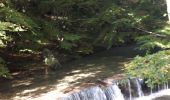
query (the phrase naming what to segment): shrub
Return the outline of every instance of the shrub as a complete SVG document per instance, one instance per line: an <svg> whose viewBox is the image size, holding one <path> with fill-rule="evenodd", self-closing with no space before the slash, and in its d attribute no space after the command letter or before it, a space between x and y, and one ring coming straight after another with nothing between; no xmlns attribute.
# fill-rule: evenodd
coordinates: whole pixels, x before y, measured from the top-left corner
<svg viewBox="0 0 170 100"><path fill-rule="evenodd" d="M129 63L125 65L125 71L129 78L130 77L138 77L144 79L146 79L145 83L150 87L153 88L154 86L154 85L158 84L162 84L167 82L169 78L170 72L170 50L163 50L165 51L161 51L157 53L151 55L147 55L144 57L140 57L138 56L133 59L135 60L133 60Z"/></svg>

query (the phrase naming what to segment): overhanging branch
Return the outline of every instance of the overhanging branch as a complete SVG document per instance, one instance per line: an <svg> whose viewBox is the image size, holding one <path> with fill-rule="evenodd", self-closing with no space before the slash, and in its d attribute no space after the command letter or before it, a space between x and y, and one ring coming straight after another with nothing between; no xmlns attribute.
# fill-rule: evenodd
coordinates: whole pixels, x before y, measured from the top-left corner
<svg viewBox="0 0 170 100"><path fill-rule="evenodd" d="M164 35L150 31L140 28L136 28L138 27L134 28L136 29L143 32L147 33L151 35L153 35L157 37L165 38L170 37L170 36Z"/></svg>

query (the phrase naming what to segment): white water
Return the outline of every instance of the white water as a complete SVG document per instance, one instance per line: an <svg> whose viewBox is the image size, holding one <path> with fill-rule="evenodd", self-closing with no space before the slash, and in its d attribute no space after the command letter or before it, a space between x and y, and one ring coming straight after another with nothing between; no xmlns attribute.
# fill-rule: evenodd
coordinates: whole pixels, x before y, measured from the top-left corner
<svg viewBox="0 0 170 100"><path fill-rule="evenodd" d="M92 87L88 89L86 89L80 92L79 97L80 95L81 100L106 100L106 97L104 93L100 87ZM73 100L75 100L74 98ZM72 100L72 99L71 98L71 100Z"/></svg>
<svg viewBox="0 0 170 100"><path fill-rule="evenodd" d="M134 79L136 80L137 88L138 96L140 97L144 96L144 94L142 90L141 84L139 79Z"/></svg>
<svg viewBox="0 0 170 100"><path fill-rule="evenodd" d="M128 80L128 84L129 96L129 100L132 100L131 87L130 80Z"/></svg>
<svg viewBox="0 0 170 100"><path fill-rule="evenodd" d="M115 84L111 86L107 88L106 88L105 92L107 99L108 100L125 100L122 93L121 92L120 88L118 87L119 86Z"/></svg>
<svg viewBox="0 0 170 100"><path fill-rule="evenodd" d="M166 96L170 96L170 89L164 89L166 90L162 90L156 93L152 93L152 94L148 96L144 96L139 98L134 99L137 100L151 100L159 97Z"/></svg>
<svg viewBox="0 0 170 100"><path fill-rule="evenodd" d="M83 90L78 93L76 93L69 95L68 96L61 99L62 100L107 100L106 97L106 96L102 89L101 88L96 86L97 87L93 87L89 88Z"/></svg>
<svg viewBox="0 0 170 100"><path fill-rule="evenodd" d="M136 89L132 90L131 83L129 79L128 82L128 90L129 94L128 98L124 98L124 96L121 91L121 90L117 84L115 84L115 83L109 86L104 89L101 88L97 86L85 89L80 91L81 92L75 93L74 93L65 97L59 100L152 100L156 98L166 96L170 96L170 89L168 89L168 83L167 83L163 85L162 86L158 85L158 92L156 93L152 93L148 96L144 96L144 94L142 90L141 81L137 79L135 79L136 85ZM136 92L138 95L138 97L132 97L132 92ZM134 91L135 90L137 91Z"/></svg>
<svg viewBox="0 0 170 100"><path fill-rule="evenodd" d="M99 87L94 87L88 88L83 90L78 93L75 93L67 96L61 99L64 100L125 100L122 93L121 92L120 87L119 89L118 85L114 84L108 87L104 90L103 90Z"/></svg>

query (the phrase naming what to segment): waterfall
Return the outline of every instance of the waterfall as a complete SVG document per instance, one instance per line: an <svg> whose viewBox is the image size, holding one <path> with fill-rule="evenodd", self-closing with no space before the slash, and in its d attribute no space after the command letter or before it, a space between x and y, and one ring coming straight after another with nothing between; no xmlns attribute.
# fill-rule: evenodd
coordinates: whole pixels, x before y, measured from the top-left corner
<svg viewBox="0 0 170 100"><path fill-rule="evenodd" d="M138 96L140 97L144 96L144 94L142 90L141 83L142 82L138 79L134 79L136 80L137 88Z"/></svg>
<svg viewBox="0 0 170 100"><path fill-rule="evenodd" d="M158 86L158 91L160 91L160 85L158 83L157 88Z"/></svg>
<svg viewBox="0 0 170 100"><path fill-rule="evenodd" d="M110 86L103 90L99 87L95 86L97 87L93 87L89 88L83 90L78 93L76 93L69 95L68 96L61 99L62 100L125 100L122 93L121 92L120 87L119 89L118 85L114 84Z"/></svg>
<svg viewBox="0 0 170 100"><path fill-rule="evenodd" d="M167 89L169 89L169 82L167 82Z"/></svg>
<svg viewBox="0 0 170 100"><path fill-rule="evenodd" d="M83 90L78 93L76 93L69 95L68 96L61 99L62 100L107 100L104 92L100 87L97 86L95 87L88 88Z"/></svg>
<svg viewBox="0 0 170 100"><path fill-rule="evenodd" d="M107 100L105 95L103 91L100 87L92 87L88 89L86 89L81 91L79 97L80 95L81 100ZM75 100L77 99L72 99Z"/></svg>
<svg viewBox="0 0 170 100"><path fill-rule="evenodd" d="M169 84L170 83L166 82L162 85L159 84L157 85L158 89L157 90L159 91L167 89L169 89Z"/></svg>
<svg viewBox="0 0 170 100"><path fill-rule="evenodd" d="M169 88L168 83L167 81L165 84L164 82L164 89L168 89Z"/></svg>
<svg viewBox="0 0 170 100"><path fill-rule="evenodd" d="M151 94L148 96L144 96L144 94L142 90L142 81L140 79L134 78L133 79L129 79L126 84L129 87L124 86L123 84L119 83L116 84L115 82L112 84L106 87L107 86L102 87L96 86L84 89L79 92L68 95L67 96L60 99L58 100L153 100L150 98L157 98L161 96L163 96L170 95L170 89L168 89L168 82L164 84L160 85L159 85L153 89L153 93L151 88L151 91L150 89ZM145 91L147 95L149 92L149 91ZM155 92L155 90L158 90L158 92Z"/></svg>
<svg viewBox="0 0 170 100"><path fill-rule="evenodd" d="M170 89L164 89L166 90L162 90L155 93L150 94L152 95L144 96L139 98L133 99L136 100L170 100ZM155 98L164 97L165 96L169 96L168 99L157 99Z"/></svg>
<svg viewBox="0 0 170 100"><path fill-rule="evenodd" d="M119 89L118 85L114 84L115 85L111 85L111 86L106 88L105 92L107 99L108 100L125 100L122 93L121 92L120 87Z"/></svg>
<svg viewBox="0 0 170 100"><path fill-rule="evenodd" d="M151 87L150 90L150 95L153 94L153 91Z"/></svg>
<svg viewBox="0 0 170 100"><path fill-rule="evenodd" d="M75 93L71 95L64 98L61 99L63 100L81 100L80 95L79 97L79 93Z"/></svg>
<svg viewBox="0 0 170 100"><path fill-rule="evenodd" d="M129 79L128 81L128 85L129 95L129 100L132 100L131 88L131 84Z"/></svg>

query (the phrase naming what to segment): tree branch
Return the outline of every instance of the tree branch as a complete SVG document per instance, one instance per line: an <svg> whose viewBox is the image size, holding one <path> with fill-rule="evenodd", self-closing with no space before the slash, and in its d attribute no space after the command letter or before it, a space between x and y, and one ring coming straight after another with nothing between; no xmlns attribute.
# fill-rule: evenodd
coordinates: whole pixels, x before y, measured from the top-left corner
<svg viewBox="0 0 170 100"><path fill-rule="evenodd" d="M156 36L157 37L166 38L170 36L165 35L161 35L161 34L149 31L144 29L138 28L136 26L135 30L136 29L149 34L152 35Z"/></svg>

